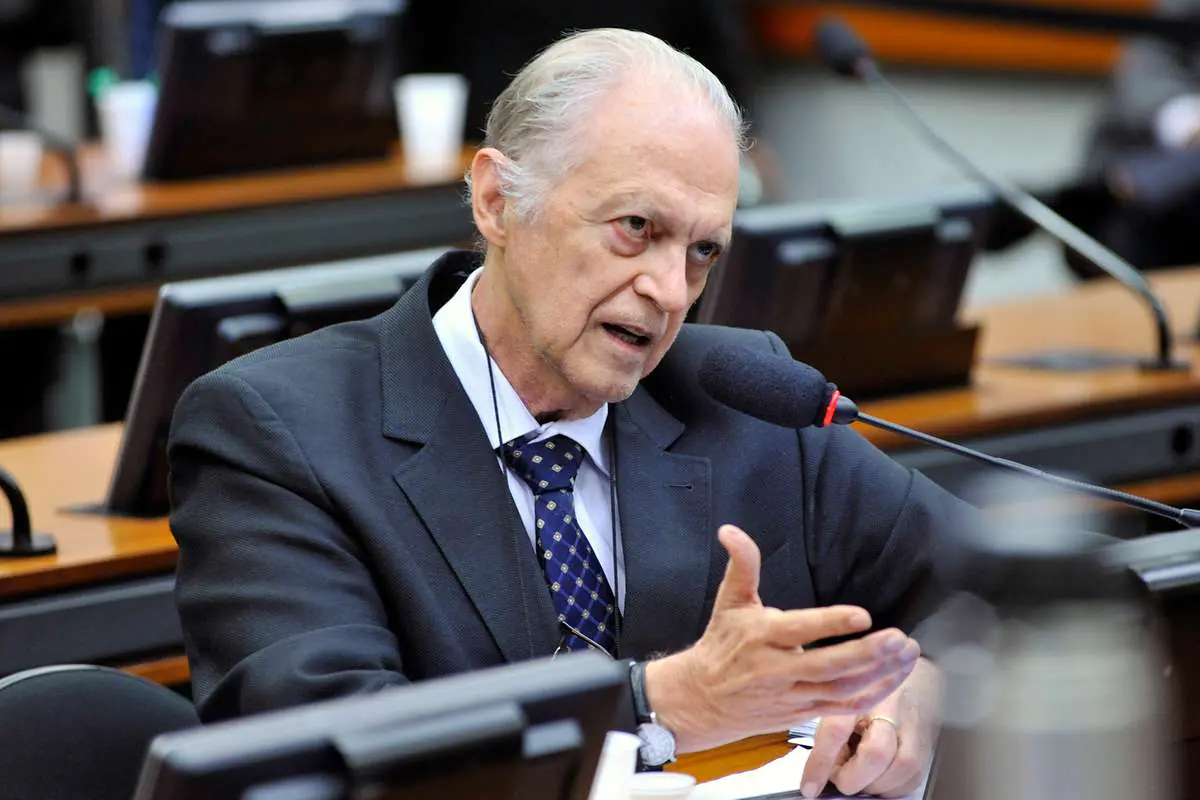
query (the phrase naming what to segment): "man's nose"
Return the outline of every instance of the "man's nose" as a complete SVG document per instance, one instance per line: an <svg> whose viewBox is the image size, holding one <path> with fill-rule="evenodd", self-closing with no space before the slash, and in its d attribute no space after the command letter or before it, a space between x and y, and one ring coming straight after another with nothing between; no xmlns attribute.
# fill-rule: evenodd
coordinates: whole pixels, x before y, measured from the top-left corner
<svg viewBox="0 0 1200 800"><path fill-rule="evenodd" d="M686 311L689 303L689 290L687 278L687 248L663 247L656 253L654 258L647 260L647 268L643 270L635 281L635 290L655 303L660 309L669 314Z"/></svg>

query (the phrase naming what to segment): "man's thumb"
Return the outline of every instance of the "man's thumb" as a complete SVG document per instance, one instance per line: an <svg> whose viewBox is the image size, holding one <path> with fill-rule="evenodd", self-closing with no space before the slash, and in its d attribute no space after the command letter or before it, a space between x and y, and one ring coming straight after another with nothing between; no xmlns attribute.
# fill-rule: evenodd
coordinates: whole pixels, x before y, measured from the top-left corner
<svg viewBox="0 0 1200 800"><path fill-rule="evenodd" d="M758 594L761 559L760 552L755 542L745 532L733 525L722 525L718 532L718 538L729 554L727 569L716 598L714 611L723 607L761 603Z"/></svg>

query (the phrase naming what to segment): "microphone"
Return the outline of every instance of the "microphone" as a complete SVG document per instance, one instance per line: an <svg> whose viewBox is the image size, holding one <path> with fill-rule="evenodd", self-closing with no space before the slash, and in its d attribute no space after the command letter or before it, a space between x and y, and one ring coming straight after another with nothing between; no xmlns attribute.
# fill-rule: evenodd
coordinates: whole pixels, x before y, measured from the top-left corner
<svg viewBox="0 0 1200 800"><path fill-rule="evenodd" d="M56 553L56 542L51 536L32 532L29 512L24 496L12 475L0 467L0 493L4 494L10 507L13 529L9 532L0 531L0 559L30 557Z"/></svg>
<svg viewBox="0 0 1200 800"><path fill-rule="evenodd" d="M1146 370L1186 370L1189 365L1173 359L1173 337L1165 308L1141 272L1026 191L1000 177L989 174L932 129L908 102L900 91L885 78L866 45L848 25L836 18L826 18L816 31L817 50L822 60L837 74L862 81L879 94L886 97L915 130L937 151L961 171L994 193L1008 205L1064 245L1141 297L1153 315L1157 337L1157 355L1152 359L1146 360L1109 353L1083 352L1059 352L1006 360L1010 364L1035 368L1064 369L1075 371L1103 369L1134 362Z"/></svg>
<svg viewBox="0 0 1200 800"><path fill-rule="evenodd" d="M26 116L11 108L0 105L0 128L6 127L27 130L37 134L45 143L51 151L59 154L65 162L68 175L68 201L72 203L82 202L82 183L75 145L32 123Z"/></svg>
<svg viewBox="0 0 1200 800"><path fill-rule="evenodd" d="M1056 485L1074 492L1118 503L1169 519L1184 527L1200 527L1200 510L1182 509L1127 493L1052 474L1021 463L994 456L861 412L851 399L843 395L815 368L787 357L732 345L723 345L708 352L699 371L700 385L711 398L728 407L769 423L791 428L821 427L859 422L909 438L985 464Z"/></svg>

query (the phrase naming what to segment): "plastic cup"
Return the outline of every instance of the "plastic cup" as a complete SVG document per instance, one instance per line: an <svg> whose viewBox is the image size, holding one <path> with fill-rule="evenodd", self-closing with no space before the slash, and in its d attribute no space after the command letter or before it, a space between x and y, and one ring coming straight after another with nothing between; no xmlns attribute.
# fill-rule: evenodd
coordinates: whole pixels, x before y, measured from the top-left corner
<svg viewBox="0 0 1200 800"><path fill-rule="evenodd" d="M462 75L447 74L411 74L400 77L393 86L406 175L413 180L422 181L458 178L464 143L464 127L469 84Z"/></svg>
<svg viewBox="0 0 1200 800"><path fill-rule="evenodd" d="M637 756L641 741L636 735L611 730L606 736L602 751L589 795L589 800L629 800L631 784L637 769Z"/></svg>
<svg viewBox="0 0 1200 800"><path fill-rule="evenodd" d="M152 127L157 100L157 88L150 81L124 81L112 84L101 90L96 99L100 130L110 171L117 178L124 181L137 181L141 176Z"/></svg>
<svg viewBox="0 0 1200 800"><path fill-rule="evenodd" d="M38 183L43 156L43 144L38 134L27 131L0 131L0 196L6 198L25 197L34 195Z"/></svg>

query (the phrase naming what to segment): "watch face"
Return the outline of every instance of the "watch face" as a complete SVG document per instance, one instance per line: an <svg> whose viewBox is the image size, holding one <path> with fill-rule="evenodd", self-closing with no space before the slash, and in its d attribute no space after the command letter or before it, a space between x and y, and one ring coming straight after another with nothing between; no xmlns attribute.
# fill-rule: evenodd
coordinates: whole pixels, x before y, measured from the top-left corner
<svg viewBox="0 0 1200 800"><path fill-rule="evenodd" d="M643 722L638 729L639 735L643 742L640 752L643 761L650 766L657 766L675 760L675 743L674 736L666 729L658 725Z"/></svg>

